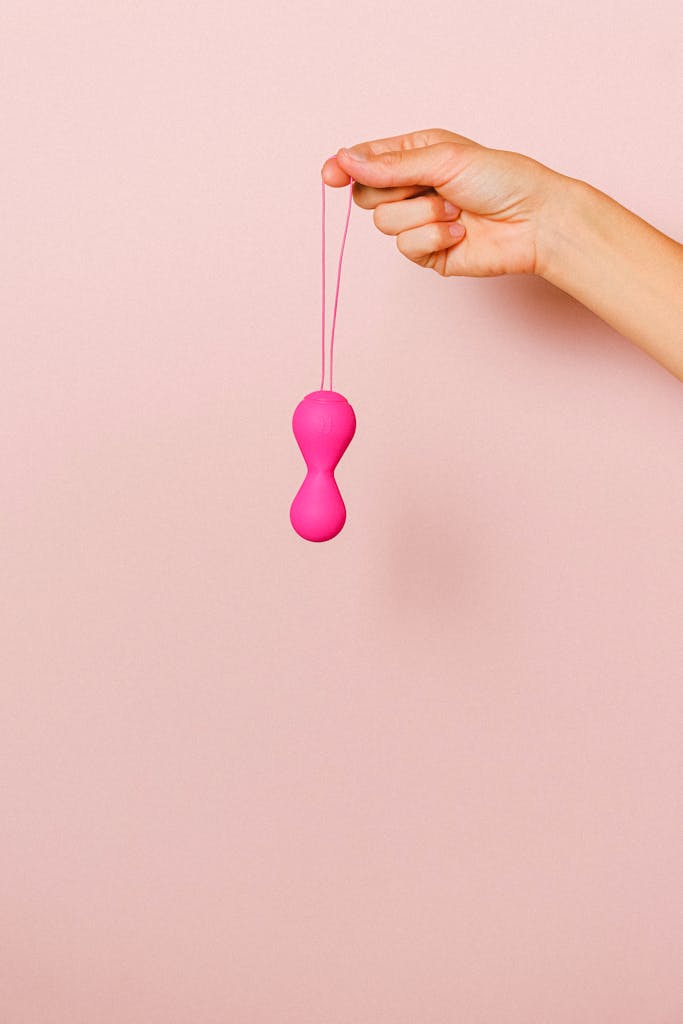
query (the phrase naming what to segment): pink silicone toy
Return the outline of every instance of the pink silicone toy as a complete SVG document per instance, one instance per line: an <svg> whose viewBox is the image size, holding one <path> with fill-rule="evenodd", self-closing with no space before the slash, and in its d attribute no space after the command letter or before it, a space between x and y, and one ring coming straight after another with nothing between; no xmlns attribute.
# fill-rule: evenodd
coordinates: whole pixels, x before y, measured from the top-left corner
<svg viewBox="0 0 683 1024"><path fill-rule="evenodd" d="M319 390L306 395L296 408L292 422L293 430L307 466L307 474L291 506L290 519L295 531L306 540L318 542L330 540L342 530L346 517L346 509L333 472L355 433L356 423L354 411L344 396L332 390Z"/></svg>
<svg viewBox="0 0 683 1024"><path fill-rule="evenodd" d="M320 542L330 540L342 530L346 519L346 509L334 476L334 471L355 433L356 421L353 409L345 397L332 389L333 357L334 338L343 253L347 235L351 208L353 179L349 179L349 200L339 258L330 345L330 388L324 390L325 370L325 184L322 182L322 372L320 389L305 396L295 409L292 422L293 430L307 466L307 474L290 508L290 521L295 531L306 540Z"/></svg>

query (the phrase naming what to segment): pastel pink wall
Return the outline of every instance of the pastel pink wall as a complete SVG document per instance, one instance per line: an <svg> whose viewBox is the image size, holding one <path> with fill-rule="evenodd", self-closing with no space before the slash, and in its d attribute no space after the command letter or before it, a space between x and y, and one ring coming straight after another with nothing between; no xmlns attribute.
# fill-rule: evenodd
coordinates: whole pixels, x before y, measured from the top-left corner
<svg viewBox="0 0 683 1024"><path fill-rule="evenodd" d="M682 236L680 22L676 3L436 3L422 4L32 2L2 8L2 232L0 394L2 610L0 1020L8 1024L672 1024L683 1019L676 967L680 950L679 742L683 576L682 385L565 296L536 280L444 281L405 262L360 209L353 210L337 335L336 384L355 405L359 431L338 472L350 515L344 532L330 545L307 545L292 532L287 511L304 469L289 426L295 403L318 384L319 166L341 144L436 125L526 153L600 186L671 234ZM330 238L338 239L345 196L330 193Z"/></svg>

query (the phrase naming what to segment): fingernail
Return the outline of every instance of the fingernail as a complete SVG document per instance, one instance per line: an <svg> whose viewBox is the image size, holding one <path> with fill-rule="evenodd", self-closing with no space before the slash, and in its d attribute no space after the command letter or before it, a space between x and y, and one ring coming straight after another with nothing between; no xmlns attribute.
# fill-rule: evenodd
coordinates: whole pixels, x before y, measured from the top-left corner
<svg viewBox="0 0 683 1024"><path fill-rule="evenodd" d="M465 231L464 226L460 223L449 224L449 233L455 238L460 238L464 235Z"/></svg>
<svg viewBox="0 0 683 1024"><path fill-rule="evenodd" d="M444 207L446 214L452 214L456 212L456 208L453 204L448 201L444 201Z"/></svg>
<svg viewBox="0 0 683 1024"><path fill-rule="evenodd" d="M341 155L347 158L358 161L363 161L367 159L366 154L358 150L353 149L341 148L340 151Z"/></svg>

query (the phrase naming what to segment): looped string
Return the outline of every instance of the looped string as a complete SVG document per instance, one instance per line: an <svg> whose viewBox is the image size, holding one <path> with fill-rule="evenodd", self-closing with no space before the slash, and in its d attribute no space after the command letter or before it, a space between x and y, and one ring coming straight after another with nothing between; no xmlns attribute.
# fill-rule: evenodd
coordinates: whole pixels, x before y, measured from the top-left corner
<svg viewBox="0 0 683 1024"><path fill-rule="evenodd" d="M349 185L349 199L339 257L330 340L330 383L329 390L333 390L333 350L340 286L342 262L349 224L351 210L354 178L350 178ZM325 183L323 179L322 184L322 369L320 390L324 390L325 370L325 336L326 314L325 300L326 286L325 263L326 247L325 224Z"/></svg>

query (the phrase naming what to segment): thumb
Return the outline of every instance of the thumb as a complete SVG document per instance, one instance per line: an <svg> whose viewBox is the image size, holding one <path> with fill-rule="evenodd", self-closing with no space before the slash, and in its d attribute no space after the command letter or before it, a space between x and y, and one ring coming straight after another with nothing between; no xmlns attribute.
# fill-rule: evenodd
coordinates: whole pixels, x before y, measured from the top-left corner
<svg viewBox="0 0 683 1024"><path fill-rule="evenodd" d="M456 141L447 141L411 149L398 149L375 153L366 144L349 149L341 148L336 155L336 161L343 170L361 184L378 188L419 185L437 188L451 180L465 163L467 151L472 146Z"/></svg>

